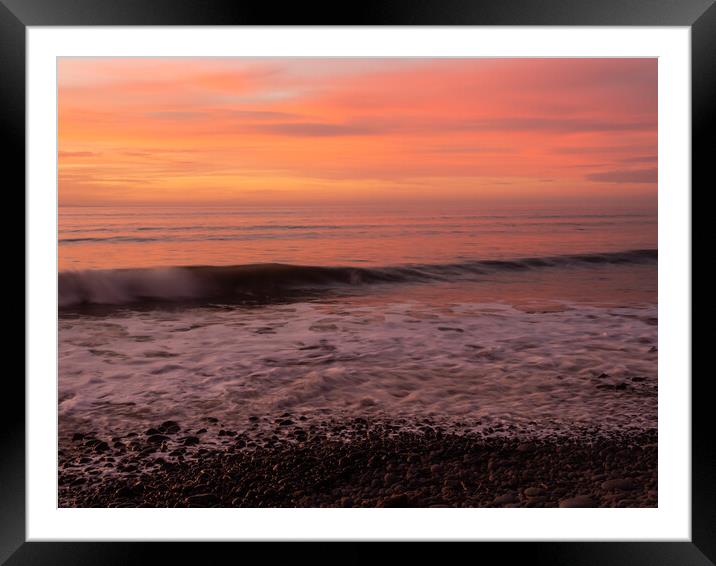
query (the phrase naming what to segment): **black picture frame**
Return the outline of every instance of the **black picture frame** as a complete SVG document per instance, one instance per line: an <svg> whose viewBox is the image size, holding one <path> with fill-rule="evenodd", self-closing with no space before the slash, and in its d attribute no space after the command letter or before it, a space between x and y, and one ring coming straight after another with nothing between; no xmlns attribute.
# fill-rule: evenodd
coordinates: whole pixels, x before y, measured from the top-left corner
<svg viewBox="0 0 716 566"><path fill-rule="evenodd" d="M210 0L0 0L0 113L3 137L6 141L4 175L8 192L17 192L25 181L25 35L27 26L190 25L443 25L690 26L692 47L692 189L700 184L705 193L712 169L716 99L716 7L713 0L475 0L367 1L351 4L321 4L289 3L279 6L268 3ZM308 560L354 564L399 554L402 562L419 558L444 563L463 554L485 562L587 565L606 564L703 565L716 563L716 450L712 435L712 399L709 389L711 374L672 377L692 380L692 534L690 542L508 542L481 543L479 548L457 545L366 543L353 542L337 544L296 543L243 545L270 563ZM236 560L249 559L244 548L236 554L225 545L202 543L45 543L25 541L25 432L24 383L16 371L4 373L5 402L0 413L0 564L136 564L161 560L161 564L176 560L210 564L227 549ZM20 304L6 295L8 316ZM17 277L17 263L12 262L13 277ZM16 236L7 241L15 246Z"/></svg>

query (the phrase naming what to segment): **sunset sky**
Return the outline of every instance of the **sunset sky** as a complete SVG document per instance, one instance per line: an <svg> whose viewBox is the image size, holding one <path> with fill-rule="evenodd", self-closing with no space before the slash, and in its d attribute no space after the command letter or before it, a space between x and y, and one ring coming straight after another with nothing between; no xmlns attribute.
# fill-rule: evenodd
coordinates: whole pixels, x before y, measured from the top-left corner
<svg viewBox="0 0 716 566"><path fill-rule="evenodd" d="M188 59L64 58L58 62L59 102L59 205L244 204L422 200L447 199L595 201L656 202L657 160L657 59L300 59L192 58Z"/></svg>

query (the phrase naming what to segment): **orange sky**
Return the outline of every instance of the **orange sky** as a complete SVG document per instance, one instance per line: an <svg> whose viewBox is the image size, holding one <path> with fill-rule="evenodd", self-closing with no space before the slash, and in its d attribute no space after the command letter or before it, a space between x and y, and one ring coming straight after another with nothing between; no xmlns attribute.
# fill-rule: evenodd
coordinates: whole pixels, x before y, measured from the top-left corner
<svg viewBox="0 0 716 566"><path fill-rule="evenodd" d="M61 205L174 204L244 204L417 199L537 199L656 202L657 110L657 59L301 59L191 58L187 59L65 58L59 60L59 196Z"/></svg>

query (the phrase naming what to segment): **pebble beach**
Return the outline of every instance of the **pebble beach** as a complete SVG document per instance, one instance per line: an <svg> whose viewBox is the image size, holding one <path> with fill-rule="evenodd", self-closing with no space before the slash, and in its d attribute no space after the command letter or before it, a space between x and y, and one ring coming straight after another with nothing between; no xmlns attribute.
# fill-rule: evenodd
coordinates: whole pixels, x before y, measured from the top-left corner
<svg viewBox="0 0 716 566"><path fill-rule="evenodd" d="M309 424L285 414L263 428L259 419L249 420L244 431L224 429L219 421L209 416L201 429L183 430L180 424L170 420L150 429L109 438L76 432L60 451L59 500L60 507L655 507L657 503L657 431L628 431L606 435L588 428L572 431L571 436L557 435L531 439L500 435L501 431L466 434L434 425L429 419L411 428L403 422L376 422L358 418L349 421Z"/></svg>

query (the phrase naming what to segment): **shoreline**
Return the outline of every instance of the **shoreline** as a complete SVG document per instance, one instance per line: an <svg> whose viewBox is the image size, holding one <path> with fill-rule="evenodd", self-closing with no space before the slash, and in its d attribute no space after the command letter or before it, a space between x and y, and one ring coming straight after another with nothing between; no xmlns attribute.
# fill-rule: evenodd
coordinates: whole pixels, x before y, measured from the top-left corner
<svg viewBox="0 0 716 566"><path fill-rule="evenodd" d="M167 421L155 427L108 438L77 432L61 441L59 456L59 507L657 507L657 430L603 432L598 429L577 429L571 434L557 434L544 437L500 436L451 430L425 420L409 428L390 421L371 421L361 418L310 424L286 414L276 418L271 429L260 432L226 430L217 420L207 416L205 427L185 431L179 422Z"/></svg>

